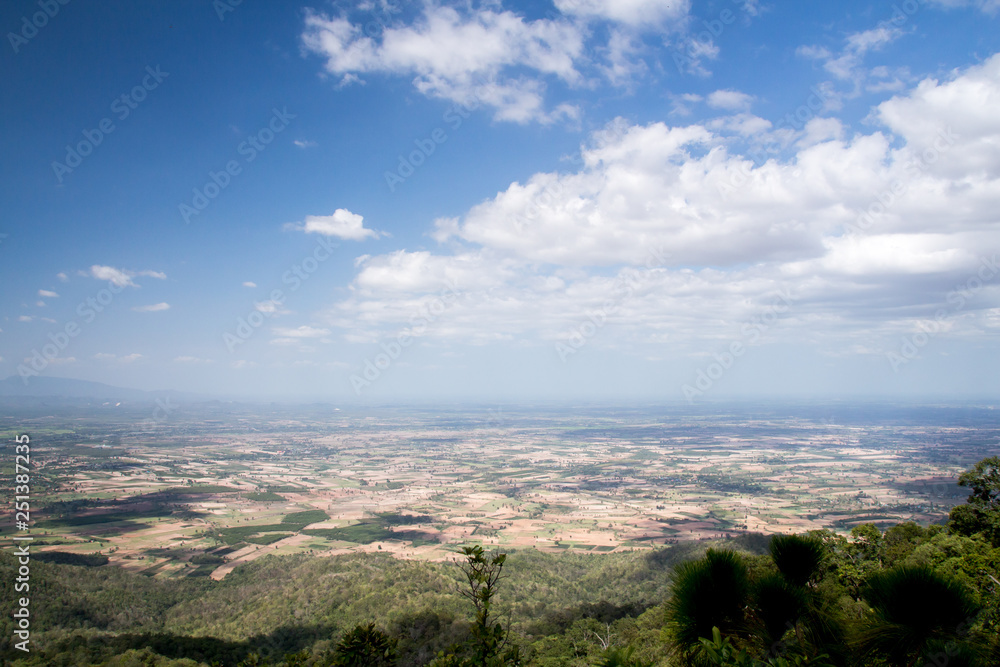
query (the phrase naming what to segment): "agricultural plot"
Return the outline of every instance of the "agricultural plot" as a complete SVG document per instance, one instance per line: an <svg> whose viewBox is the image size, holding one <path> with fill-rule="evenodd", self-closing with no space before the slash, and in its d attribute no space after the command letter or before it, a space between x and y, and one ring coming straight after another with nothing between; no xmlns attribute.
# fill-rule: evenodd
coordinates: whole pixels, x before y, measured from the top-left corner
<svg viewBox="0 0 1000 667"><path fill-rule="evenodd" d="M629 413L508 411L500 424L484 411L381 411L371 414L284 408L205 419L194 406L170 421L139 429L126 415L117 421L52 418L18 421L18 428L32 433L35 473L44 492L33 516L37 549L59 558L94 556L153 577L223 576L238 564L271 553L335 554L356 551L386 551L402 558L443 559L470 541L498 547L603 553L756 531L767 533L828 529L845 532L860 523L936 522L965 497L954 479L973 462L996 452L1000 428L986 410L979 421L930 412L923 420L885 418L876 424L733 412L710 416L634 411Z"/></svg>

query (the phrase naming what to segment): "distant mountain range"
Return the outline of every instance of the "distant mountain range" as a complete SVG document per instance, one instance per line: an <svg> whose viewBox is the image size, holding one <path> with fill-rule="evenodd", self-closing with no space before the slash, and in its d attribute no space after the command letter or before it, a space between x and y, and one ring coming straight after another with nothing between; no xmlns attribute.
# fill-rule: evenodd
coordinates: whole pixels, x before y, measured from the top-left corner
<svg viewBox="0 0 1000 667"><path fill-rule="evenodd" d="M26 384L20 376L9 376L0 381L0 398L9 399L67 399L90 402L110 402L153 403L158 400L186 401L209 400L213 397L202 396L169 390L157 391L147 391L118 387L97 382L66 378L40 376L30 378Z"/></svg>

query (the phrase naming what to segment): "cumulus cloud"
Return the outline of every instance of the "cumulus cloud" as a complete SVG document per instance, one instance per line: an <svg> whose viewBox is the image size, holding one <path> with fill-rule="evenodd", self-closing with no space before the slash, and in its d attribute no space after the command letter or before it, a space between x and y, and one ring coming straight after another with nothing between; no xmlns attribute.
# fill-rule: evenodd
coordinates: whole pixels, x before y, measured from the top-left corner
<svg viewBox="0 0 1000 667"><path fill-rule="evenodd" d="M93 265L91 268L91 276L99 280L106 280L119 287L130 286L135 286L131 279L134 274L109 266Z"/></svg>
<svg viewBox="0 0 1000 667"><path fill-rule="evenodd" d="M837 118L817 118L791 136L772 129L766 121L747 130L753 142L787 145L791 152L759 164L734 150L736 134L749 117L741 112L728 117L732 122L687 125L614 123L582 149L582 167L572 172L538 172L456 217L436 220L432 237L444 245L441 251L407 250L359 258L351 295L325 311L324 322L351 340L370 340L413 328L412 322L449 291L448 305L421 335L464 342L564 340L587 317L604 317L616 330L606 344L677 345L731 334L780 294L795 293L795 307L782 324L792 337L821 344L828 351L878 349L879 337L915 330L916 322L948 304L947 294L993 261L1000 244L995 215L1000 205L1000 61L999 54L980 65L952 73L948 80L928 79L873 109L876 130L848 135ZM995 309L1000 303L1000 276L966 312ZM986 317L957 321L955 326L986 328L991 319Z"/></svg>
<svg viewBox="0 0 1000 667"><path fill-rule="evenodd" d="M471 253L446 257L434 255L426 251L409 252L402 250L386 255L359 258L358 264L361 269L353 285L363 294L394 292L416 293L436 291L453 284L460 284L469 287L487 287L495 282L495 276L509 275L511 268L502 261L490 262L481 254ZM490 270L483 270L486 263L491 265Z"/></svg>
<svg viewBox="0 0 1000 667"><path fill-rule="evenodd" d="M137 312L158 312L168 310L170 307L169 303L161 302L156 304L133 307L133 310Z"/></svg>
<svg viewBox="0 0 1000 667"><path fill-rule="evenodd" d="M246 281L242 283L242 286L250 288L256 288L257 284L251 281Z"/></svg>
<svg viewBox="0 0 1000 667"><path fill-rule="evenodd" d="M293 228L309 233L316 233L327 236L331 236L346 240L362 241L366 238L378 238L378 232L364 227L363 222L363 216L353 213L346 209L341 208L336 210L331 216L307 216L302 224L293 225Z"/></svg>
<svg viewBox="0 0 1000 667"><path fill-rule="evenodd" d="M573 62L583 54L583 38L579 28L567 22L544 19L528 21L508 11L495 11L489 8L461 11L457 8L427 3L420 18L412 25L386 27L378 40L364 34L362 25L350 23L349 19L308 12L302 40L306 50L326 58L326 71L341 77L372 73L385 73L414 77L413 84L422 94L470 106L482 104L494 108L496 119L518 122L553 120L554 116L543 109L544 84L542 79L503 73L518 68L532 70L538 75L554 76L568 83L580 82L581 76Z"/></svg>
<svg viewBox="0 0 1000 667"><path fill-rule="evenodd" d="M627 84L647 69L639 54L643 45L634 37L644 30L674 30L684 25L691 6L688 0L557 0L561 16L531 20L500 8L499 3L470 4L425 2L413 22L389 21L377 37L366 35L363 18L355 23L347 16L307 12L302 39L304 51L324 57L326 72L337 77L339 88L363 81L365 75L391 75L409 77L419 93L472 108L485 107L492 110L496 120L517 123L575 121L581 112L573 104L563 103L550 108L544 99L550 81L573 87L592 85L594 78L603 78L614 85ZM590 24L597 21L609 23L608 32L593 30Z"/></svg>
<svg viewBox="0 0 1000 667"><path fill-rule="evenodd" d="M52 298L56 298L60 296L56 292L42 289L38 290L38 295L43 297Z"/></svg>

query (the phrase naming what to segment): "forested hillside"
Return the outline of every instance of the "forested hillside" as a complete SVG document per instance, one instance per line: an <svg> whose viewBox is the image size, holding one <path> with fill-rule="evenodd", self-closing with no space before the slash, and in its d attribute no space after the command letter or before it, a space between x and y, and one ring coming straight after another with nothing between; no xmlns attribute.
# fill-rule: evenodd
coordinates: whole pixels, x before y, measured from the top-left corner
<svg viewBox="0 0 1000 667"><path fill-rule="evenodd" d="M457 553L453 563L427 563L374 555L265 557L235 570L220 583L203 579L160 580L102 565L99 558L87 565L31 561L32 652L27 655L13 649L11 613L3 613L0 641L7 665L412 665L519 664L552 667L564 665L917 665L1000 665L1000 457L984 460L960 479L972 492L967 503L953 509L948 525L922 526L907 522L882 530L871 524L856 526L850 539L828 531L773 538L751 534L732 541L677 544L663 549L598 555L565 553L556 555L529 550L479 556L480 570L470 571L472 555ZM12 582L18 565L8 550L0 556L0 577ZM476 658L476 645L502 647L487 658ZM481 581L495 584L484 597Z"/></svg>

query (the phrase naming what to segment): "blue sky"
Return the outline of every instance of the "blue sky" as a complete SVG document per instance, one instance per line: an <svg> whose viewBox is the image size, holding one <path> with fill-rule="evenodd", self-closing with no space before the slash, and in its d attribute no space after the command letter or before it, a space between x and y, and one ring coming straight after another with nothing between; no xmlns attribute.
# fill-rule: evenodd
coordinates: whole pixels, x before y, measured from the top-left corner
<svg viewBox="0 0 1000 667"><path fill-rule="evenodd" d="M1000 268L1000 35L997 0L912 0L898 3L629 0L522 2L107 2L4 2L0 121L2 218L0 222L0 375L74 377L145 389L173 389L232 395L371 401L411 399L630 399L698 401L734 396L996 396L1000 387Z"/></svg>

